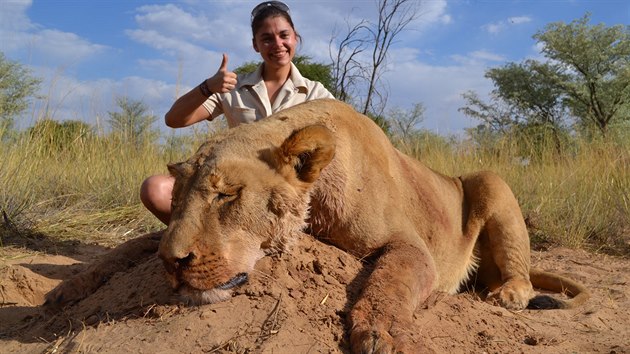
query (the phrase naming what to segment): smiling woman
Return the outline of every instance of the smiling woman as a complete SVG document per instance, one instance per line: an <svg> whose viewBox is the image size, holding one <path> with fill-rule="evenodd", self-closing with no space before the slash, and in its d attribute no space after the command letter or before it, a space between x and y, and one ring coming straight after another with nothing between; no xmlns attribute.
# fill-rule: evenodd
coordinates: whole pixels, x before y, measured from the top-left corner
<svg viewBox="0 0 630 354"><path fill-rule="evenodd" d="M295 56L297 44L301 39L295 28L287 5L278 1L267 1L256 6L251 12L252 43L254 50L259 53L263 62L255 72L238 76L228 69L228 55L223 53L223 60L219 69L216 73L176 101L165 117L167 125L174 128L184 127L205 120L211 120L222 114L226 117L229 126L233 127L243 123L251 123L284 109L306 101L322 98L333 98L332 94L319 82L309 80L303 77L292 61ZM169 223L171 211L171 196L175 179L168 175L156 175L150 177L142 184L140 197L144 205L165 224Z"/></svg>

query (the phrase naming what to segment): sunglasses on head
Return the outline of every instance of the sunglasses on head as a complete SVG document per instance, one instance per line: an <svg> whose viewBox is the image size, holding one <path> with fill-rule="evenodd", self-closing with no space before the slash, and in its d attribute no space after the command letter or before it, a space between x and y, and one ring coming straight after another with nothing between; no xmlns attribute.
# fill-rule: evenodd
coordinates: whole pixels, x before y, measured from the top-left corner
<svg viewBox="0 0 630 354"><path fill-rule="evenodd" d="M285 4L283 2L277 1L268 1L261 3L254 8L251 13L251 19L253 22L253 19L257 16L264 10L270 7L272 7L284 12L288 13L289 11L289 7Z"/></svg>

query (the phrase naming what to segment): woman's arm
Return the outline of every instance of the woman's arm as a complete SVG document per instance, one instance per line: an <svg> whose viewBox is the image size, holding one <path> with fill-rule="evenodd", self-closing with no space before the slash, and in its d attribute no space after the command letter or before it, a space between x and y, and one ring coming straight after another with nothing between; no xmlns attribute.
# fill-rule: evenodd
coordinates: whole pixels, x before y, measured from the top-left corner
<svg viewBox="0 0 630 354"><path fill-rule="evenodd" d="M166 113L165 118L166 125L173 128L178 128L187 126L211 117L210 113L202 105L208 98L208 94L226 93L234 89L237 83L237 75L227 69L228 56L223 53L223 59L220 67L216 74L203 82L198 86L176 100L170 110ZM205 86L200 88L201 84Z"/></svg>
<svg viewBox="0 0 630 354"><path fill-rule="evenodd" d="M178 128L185 127L203 120L210 118L210 113L202 105L207 99L201 92L197 86L190 91L176 100L170 110L166 113L165 118L166 125L172 128Z"/></svg>

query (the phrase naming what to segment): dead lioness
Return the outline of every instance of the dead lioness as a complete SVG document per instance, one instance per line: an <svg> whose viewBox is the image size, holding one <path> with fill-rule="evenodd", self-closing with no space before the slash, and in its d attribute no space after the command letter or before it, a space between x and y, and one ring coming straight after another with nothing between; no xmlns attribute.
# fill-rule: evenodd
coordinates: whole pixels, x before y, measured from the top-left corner
<svg viewBox="0 0 630 354"><path fill-rule="evenodd" d="M256 262L270 252L287 249L296 233L303 230L356 256L378 255L375 266L349 316L352 351L364 353L413 352L404 332L417 306L435 291L454 293L473 276L491 292L489 297L505 308L518 310L526 307L535 296L532 285L574 296L571 300L548 300L544 305L572 307L586 300L589 294L583 286L571 280L530 268L530 252L528 235L519 206L509 187L494 173L482 172L454 178L441 175L395 149L377 125L345 104L332 100L319 100L293 107L254 124L239 126L207 141L188 161L169 165L169 170L177 178L173 194L171 223L160 239L154 234L123 245L113 252L132 259L134 254L158 249L173 287L195 303L217 302L230 297L231 289L245 282ZM48 295L49 306L76 300L97 287L105 267L95 265L87 272L63 284Z"/></svg>

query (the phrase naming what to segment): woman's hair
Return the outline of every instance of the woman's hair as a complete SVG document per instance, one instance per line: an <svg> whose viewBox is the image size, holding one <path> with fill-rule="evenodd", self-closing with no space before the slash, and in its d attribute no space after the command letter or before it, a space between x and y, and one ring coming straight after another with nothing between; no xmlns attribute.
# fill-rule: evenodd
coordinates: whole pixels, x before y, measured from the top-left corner
<svg viewBox="0 0 630 354"><path fill-rule="evenodd" d="M293 22L289 13L289 9L287 5L278 1L268 1L260 4L256 6L252 12L252 19L251 21L252 35L255 39L255 35L262 25L263 21L271 17L282 17L288 22L295 33L297 39L301 43L301 38L295 29Z"/></svg>

